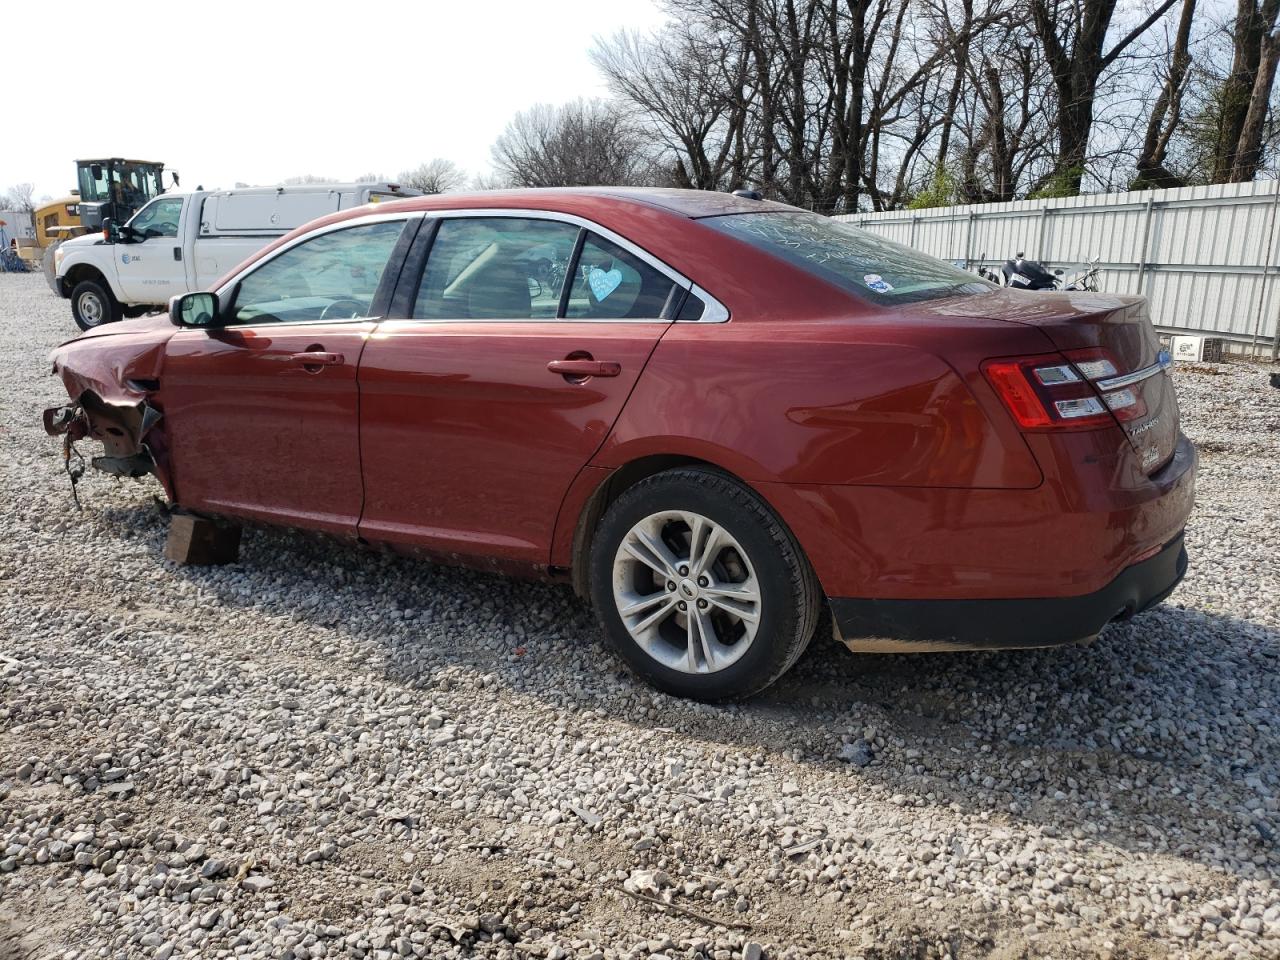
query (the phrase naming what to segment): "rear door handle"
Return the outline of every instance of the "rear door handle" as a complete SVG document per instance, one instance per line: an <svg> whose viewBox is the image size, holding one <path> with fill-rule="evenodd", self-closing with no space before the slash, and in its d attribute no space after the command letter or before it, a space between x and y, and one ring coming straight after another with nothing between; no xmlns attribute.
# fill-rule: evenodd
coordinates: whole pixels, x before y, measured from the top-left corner
<svg viewBox="0 0 1280 960"><path fill-rule="evenodd" d="M548 371L568 377L618 377L621 372L621 364L613 361L599 361L587 359L565 359L552 361L547 364Z"/></svg>
<svg viewBox="0 0 1280 960"><path fill-rule="evenodd" d="M305 366L335 366L344 364L344 358L342 354L313 351L292 354L289 358L291 362Z"/></svg>

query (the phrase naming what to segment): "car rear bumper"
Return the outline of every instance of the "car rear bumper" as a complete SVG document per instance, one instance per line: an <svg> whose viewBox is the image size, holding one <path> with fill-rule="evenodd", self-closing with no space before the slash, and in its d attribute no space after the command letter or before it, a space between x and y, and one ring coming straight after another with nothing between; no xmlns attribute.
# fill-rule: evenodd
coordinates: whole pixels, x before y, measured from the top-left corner
<svg viewBox="0 0 1280 960"><path fill-rule="evenodd" d="M1170 594L1186 573L1188 560L1181 532L1152 556L1128 567L1103 588L1085 595L1066 597L992 599L912 600L834 598L830 601L837 638L856 652L927 652L1044 647L1089 640L1112 620L1125 619L1159 604Z"/></svg>

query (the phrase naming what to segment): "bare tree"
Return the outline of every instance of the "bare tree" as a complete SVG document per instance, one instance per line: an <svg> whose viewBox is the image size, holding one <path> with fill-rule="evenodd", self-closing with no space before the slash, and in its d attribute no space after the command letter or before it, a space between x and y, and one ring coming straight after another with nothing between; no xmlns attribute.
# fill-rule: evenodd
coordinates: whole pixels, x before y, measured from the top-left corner
<svg viewBox="0 0 1280 960"><path fill-rule="evenodd" d="M380 183L389 182L390 178L384 174L371 172L362 174L355 178L355 182L363 184L368 183Z"/></svg>
<svg viewBox="0 0 1280 960"><path fill-rule="evenodd" d="M673 19L663 33L649 40L620 34L593 54L615 93L651 125L678 184L717 189L749 183L772 197L830 212L857 209L864 196L875 209L904 203L945 163L951 148L953 118L966 96L968 48L978 36L1006 17L1013 0L677 0L665 0Z"/></svg>
<svg viewBox="0 0 1280 960"><path fill-rule="evenodd" d="M505 181L500 175L490 172L476 175L470 183L470 189L477 191L486 191L506 189L512 185Z"/></svg>
<svg viewBox="0 0 1280 960"><path fill-rule="evenodd" d="M662 0L670 22L655 36L622 33L598 45L592 54L632 125L649 137L655 159L673 184L712 190L750 184L774 198L828 212L892 208L908 203L1008 200L1021 196L1078 193L1084 184L1105 189L1130 183L1166 185L1207 180L1206 167L1222 166L1219 177L1251 178L1280 146L1280 127L1271 110L1274 76L1280 61L1280 0L1238 0L1238 16L1215 35L1211 20L1224 0L912 0ZM1210 127L1220 143L1204 146Z"/></svg>
<svg viewBox="0 0 1280 960"><path fill-rule="evenodd" d="M305 174L290 177L281 181L281 185L301 185L338 182L335 178L315 175L311 174Z"/></svg>
<svg viewBox="0 0 1280 960"><path fill-rule="evenodd" d="M1065 192L1079 193L1089 156L1089 142L1093 127L1098 89L1102 76L1134 42L1175 4L1178 0L1159 0L1147 16L1107 48L1108 34L1118 0L1030 0L1031 20L1052 73L1057 94L1058 146L1053 176Z"/></svg>
<svg viewBox="0 0 1280 960"><path fill-rule="evenodd" d="M1134 188L1166 188L1186 185L1184 179L1170 172L1166 165L1171 140L1179 128L1191 61L1190 44L1197 0L1183 0L1183 6L1162 87L1148 117L1144 140L1136 162L1137 178L1133 184Z"/></svg>
<svg viewBox="0 0 1280 960"><path fill-rule="evenodd" d="M679 21L660 37L644 38L634 33L621 32L592 51L592 57L616 94L642 110L649 122L647 127L665 150L676 186L719 190L742 182L748 174L743 136L747 113L744 95L748 62L743 50L686 22Z"/></svg>
<svg viewBox="0 0 1280 960"><path fill-rule="evenodd" d="M399 175L399 181L404 186L419 190L425 194L439 194L462 189L467 185L468 175L451 160L437 157Z"/></svg>
<svg viewBox="0 0 1280 960"><path fill-rule="evenodd" d="M19 183L10 187L5 195L0 198L0 203L10 209L25 213L30 213L34 211L36 205L34 199L34 183Z"/></svg>
<svg viewBox="0 0 1280 960"><path fill-rule="evenodd" d="M1230 112L1227 129L1233 134L1238 129L1233 147L1222 153L1218 172L1226 172L1226 161L1230 160L1229 180L1235 182L1253 180L1260 165L1263 130L1270 103L1280 49L1280 26L1276 23L1280 11L1280 0L1264 0L1260 4L1252 0L1240 0L1235 34L1237 60L1228 82L1230 86Z"/></svg>
<svg viewBox="0 0 1280 960"><path fill-rule="evenodd" d="M497 173L512 186L535 187L601 185L640 185L652 183L656 177L648 139L617 104L596 100L579 100L557 107L541 104L516 114L491 149Z"/></svg>
<svg viewBox="0 0 1280 960"><path fill-rule="evenodd" d="M953 165L957 199L963 202L1003 202L1024 194L1052 168L1056 151L1056 115L1051 76L1035 38L1016 28L1025 10L1016 1L1005 7L1006 19L974 35L965 67L966 81L959 98L956 131L959 144Z"/></svg>

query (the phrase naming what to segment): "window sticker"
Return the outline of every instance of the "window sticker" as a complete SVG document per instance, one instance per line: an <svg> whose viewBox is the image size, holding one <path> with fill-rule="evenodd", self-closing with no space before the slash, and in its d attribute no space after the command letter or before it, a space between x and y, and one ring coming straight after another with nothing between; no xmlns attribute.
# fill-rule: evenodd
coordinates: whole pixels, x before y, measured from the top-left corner
<svg viewBox="0 0 1280 960"><path fill-rule="evenodd" d="M621 285L623 277L621 271L615 267L607 272L597 267L592 267L588 273L587 279L592 292L598 301L604 301Z"/></svg>
<svg viewBox="0 0 1280 960"><path fill-rule="evenodd" d="M863 279L868 287L876 292L885 293L893 290L893 286L883 279L881 275L877 274L866 274Z"/></svg>

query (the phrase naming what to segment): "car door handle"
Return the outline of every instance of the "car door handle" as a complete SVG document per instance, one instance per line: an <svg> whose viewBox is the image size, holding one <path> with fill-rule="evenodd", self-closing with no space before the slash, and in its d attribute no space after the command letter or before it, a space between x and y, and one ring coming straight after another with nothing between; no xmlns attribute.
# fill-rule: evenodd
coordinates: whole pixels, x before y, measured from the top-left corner
<svg viewBox="0 0 1280 960"><path fill-rule="evenodd" d="M334 366L341 365L345 362L342 354L314 351L305 352L292 354L289 358L291 362L305 366Z"/></svg>
<svg viewBox="0 0 1280 960"><path fill-rule="evenodd" d="M588 359L565 359L552 361L547 364L548 371L568 377L618 377L621 372L621 364L613 361L599 361Z"/></svg>

